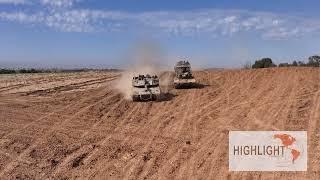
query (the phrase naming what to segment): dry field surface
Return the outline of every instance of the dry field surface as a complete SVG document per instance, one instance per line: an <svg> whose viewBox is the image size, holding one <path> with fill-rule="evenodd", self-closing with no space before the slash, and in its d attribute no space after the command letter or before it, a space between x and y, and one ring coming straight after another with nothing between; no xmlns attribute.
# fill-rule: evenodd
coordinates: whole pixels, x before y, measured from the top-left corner
<svg viewBox="0 0 320 180"><path fill-rule="evenodd" d="M161 88L167 93L162 102L133 102L126 100L113 86L121 74L107 72L98 72L59 74L12 75L0 75L0 179L70 179L80 178L86 179L199 179L320 179L320 70L313 68L276 68L257 70L216 70L195 72L196 79L203 85L196 88L175 90L170 86ZM228 130L308 130L308 172L228 172ZM163 73L159 78L173 78L173 73Z"/></svg>

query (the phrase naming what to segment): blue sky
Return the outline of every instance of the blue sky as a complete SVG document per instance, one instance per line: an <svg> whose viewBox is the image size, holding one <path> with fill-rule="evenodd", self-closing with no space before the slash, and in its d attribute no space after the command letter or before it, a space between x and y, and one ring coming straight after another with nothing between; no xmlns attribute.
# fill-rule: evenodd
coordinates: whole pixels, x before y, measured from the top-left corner
<svg viewBox="0 0 320 180"><path fill-rule="evenodd" d="M295 60L305 60L308 56L320 53L320 13L318 9L320 1L312 0L271 0L267 1L249 0L204 1L160 0L119 0L115 1L103 0L0 0L0 66L51 66L68 67L80 67L84 66L97 67L122 67L132 61L133 52L138 47L147 49L150 44L155 47L161 63L171 66L178 58L188 58L195 66L228 67L241 67L245 62L264 57L272 57L276 63Z"/></svg>

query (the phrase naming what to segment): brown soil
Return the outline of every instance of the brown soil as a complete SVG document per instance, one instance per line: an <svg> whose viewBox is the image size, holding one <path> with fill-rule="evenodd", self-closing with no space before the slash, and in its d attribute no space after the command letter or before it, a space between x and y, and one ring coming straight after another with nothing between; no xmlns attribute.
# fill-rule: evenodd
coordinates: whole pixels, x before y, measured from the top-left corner
<svg viewBox="0 0 320 180"><path fill-rule="evenodd" d="M200 84L196 88L175 90L171 86L162 88L167 90L161 102L132 102L125 99L113 86L119 77L118 73L83 73L0 76L0 179L12 179L19 178L44 179L49 178L60 179L77 178L102 179L228 179L320 179L320 173L320 70L313 68L276 68L257 70L219 70L195 72L195 77ZM308 172L228 172L228 130L308 130ZM173 77L172 73L164 73L161 77Z"/></svg>

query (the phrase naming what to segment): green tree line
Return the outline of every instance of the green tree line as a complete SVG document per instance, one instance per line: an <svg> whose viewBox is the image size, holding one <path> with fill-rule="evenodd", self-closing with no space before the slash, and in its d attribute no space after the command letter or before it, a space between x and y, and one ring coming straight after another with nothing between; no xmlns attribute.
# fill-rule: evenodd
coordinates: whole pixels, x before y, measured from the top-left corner
<svg viewBox="0 0 320 180"><path fill-rule="evenodd" d="M254 64L250 67L254 69L260 68L264 68L279 67L320 67L320 56L316 55L309 57L307 62L301 61L295 61L295 60L291 63L280 63L277 67L276 63L275 65L271 58L263 58L259 60L256 60ZM248 64L244 65L244 68L248 69Z"/></svg>

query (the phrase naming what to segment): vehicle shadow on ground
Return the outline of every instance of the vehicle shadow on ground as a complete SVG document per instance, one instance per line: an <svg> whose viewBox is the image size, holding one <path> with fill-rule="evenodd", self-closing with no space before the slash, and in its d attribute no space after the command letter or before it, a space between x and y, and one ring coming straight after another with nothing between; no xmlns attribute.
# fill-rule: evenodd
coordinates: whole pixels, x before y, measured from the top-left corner
<svg viewBox="0 0 320 180"><path fill-rule="evenodd" d="M161 97L158 101L158 102L171 101L174 97L178 96L169 92L165 92L167 93L163 93L162 92Z"/></svg>
<svg viewBox="0 0 320 180"><path fill-rule="evenodd" d="M192 85L181 85L177 87L174 88L179 89L202 89L208 86L211 86L207 84L195 83Z"/></svg>
<svg viewBox="0 0 320 180"><path fill-rule="evenodd" d="M161 93L161 97L160 95L159 99L155 100L150 100L152 99L148 100L139 100L141 99L132 101L135 102L161 102L170 101L178 95L173 94L169 92L165 93Z"/></svg>

